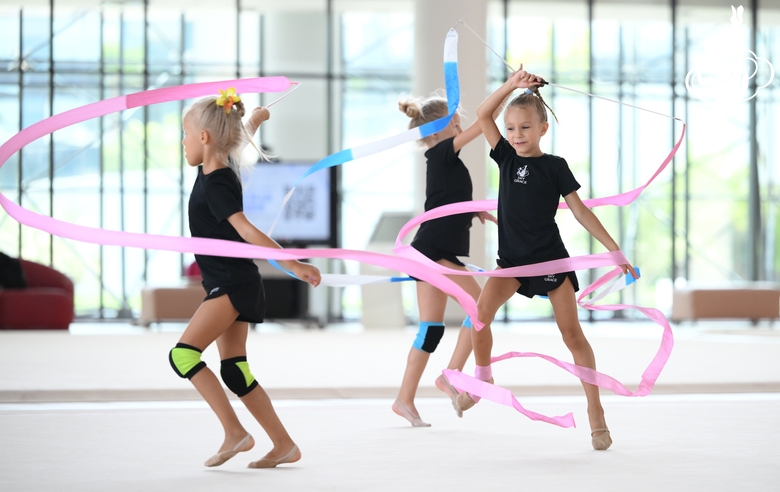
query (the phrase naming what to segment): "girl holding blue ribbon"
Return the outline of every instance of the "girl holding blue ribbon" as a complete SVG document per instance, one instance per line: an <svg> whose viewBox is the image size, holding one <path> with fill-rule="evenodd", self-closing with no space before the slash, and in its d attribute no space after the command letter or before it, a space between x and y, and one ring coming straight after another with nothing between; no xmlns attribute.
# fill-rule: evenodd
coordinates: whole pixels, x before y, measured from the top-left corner
<svg viewBox="0 0 780 492"><path fill-rule="evenodd" d="M478 121L491 148L490 157L498 163L500 176L498 207L499 249L498 268L510 268L569 257L554 219L562 195L576 219L596 239L610 251L616 251L620 248L593 213L583 203L576 192L580 187L563 158L541 152L540 141L548 129L547 108L537 88L545 83L542 78L522 70L523 66L482 103L477 111ZM567 348L571 351L575 364L595 370L595 357L579 323L575 293L579 288L575 272L564 272L537 277L489 277L478 300L478 317L485 327L472 333L476 366L475 377L482 381L493 383L491 364L492 336L490 325L498 309L516 292L529 298L539 294L548 296L553 308L555 319ZM583 382L588 404L588 412L593 449L605 450L612 444L597 386ZM506 134L504 139L496 124L494 113L504 99L518 88L527 90L508 103L504 119ZM462 411L470 408L480 399L464 391L457 396L456 404ZM623 273L639 278L631 264L623 264Z"/></svg>
<svg viewBox="0 0 780 492"><path fill-rule="evenodd" d="M249 468L271 468L280 464L298 461L302 455L278 417L267 394L250 372L246 355L248 323L263 323L265 299L261 277L252 259L195 255L202 274L206 297L168 357L173 368L180 377L188 378L213 410L223 426L225 437L218 453L205 462L205 466L219 466L237 454L254 448L254 440L238 419L218 379L201 359L201 351L216 341L221 360L220 375L228 389L237 395L271 439L274 448L262 458L249 464ZM189 221L192 236L244 242L271 248L281 248L278 244L251 224L243 213L240 173L241 152L251 140L251 135L270 115L266 108L255 109L245 129L241 119L245 113L243 103L231 87L219 97L207 97L196 102L187 111L183 120L184 137L182 142L188 165L199 168L189 202ZM286 268L311 285L318 286L321 273L313 266L296 261L282 261Z"/></svg>
<svg viewBox="0 0 780 492"><path fill-rule="evenodd" d="M460 149L483 133L476 121L464 131L460 126L460 116L456 111L447 127L422 139L420 143L426 146L426 211L448 204L472 200L472 184L469 172L459 156ZM425 282L417 282L417 295L419 311L418 333L408 355L406 369L398 396L391 408L395 413L405 418L415 427L427 427L431 425L421 419L414 403L415 394L431 353L435 350L444 332L444 315L448 294ZM422 224L410 245L431 260L449 268L466 271L466 266L457 257L469 255L469 231L473 218L477 217L484 224L486 220L496 222L496 218L486 212L461 214L430 220ZM411 119L409 129L415 128L448 115L448 100L435 96L424 100L408 97L399 100L399 109ZM467 316L458 334L458 341L447 368L462 370L471 352L471 320ZM482 291L473 276L448 276L476 300ZM459 418L463 413L454 405L458 393L441 374L435 381L435 385L449 396Z"/></svg>

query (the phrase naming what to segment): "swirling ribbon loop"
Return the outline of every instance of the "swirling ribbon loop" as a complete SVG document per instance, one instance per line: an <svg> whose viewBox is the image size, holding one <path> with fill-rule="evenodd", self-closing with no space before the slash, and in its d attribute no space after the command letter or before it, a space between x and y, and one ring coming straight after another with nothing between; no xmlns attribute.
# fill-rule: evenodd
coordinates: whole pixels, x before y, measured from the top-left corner
<svg viewBox="0 0 780 492"><path fill-rule="evenodd" d="M564 271L624 264L628 262L620 251L565 259L497 271L458 272L447 269L429 260L411 248L401 244L402 238L423 221L458 213L494 210L497 202L489 200L452 204L425 213L406 224L397 238L395 255L340 249L272 249L237 242L202 238L180 237L115 231L72 224L26 210L0 193L0 203L7 213L21 224L61 237L89 243L231 257L261 258L271 260L288 260L308 258L326 258L358 261L402 272L421 279L455 298L471 318L475 328L480 329L475 301L446 275L457 274L513 276L533 276ZM262 77L256 78L191 84L145 91L93 103L55 115L22 130L0 146L0 167L16 152L32 141L73 124L131 108L210 95L227 86L236 88L237 92L279 92L289 89L292 83L285 77ZM654 309L625 305L595 305L591 302L583 301L583 297L617 275L618 269L608 274L584 290L578 302L586 309L605 310L635 308L665 328L658 353L643 374L639 388L633 393L609 376L540 354L513 352L494 358L495 362L516 357L540 357L564 369L583 380L628 396L640 396L649 393L668 358L673 344L671 330L663 314ZM444 68L449 114L442 118L394 136L335 153L321 160L299 178L298 183L312 173L425 137L446 127L458 107L460 99L457 58L457 32L453 29L448 32L444 47ZM567 427L575 425L571 414L561 417L549 417L524 409L509 390L481 382L458 372L444 371L455 387L514 408L533 419ZM646 184L632 191L610 197L585 200L586 206L625 205L632 202L668 164L682 141L682 136L664 162ZM322 278L331 285L363 284L387 281L405 281L405 277L376 277L336 276L325 274ZM283 202L290 199L294 186Z"/></svg>

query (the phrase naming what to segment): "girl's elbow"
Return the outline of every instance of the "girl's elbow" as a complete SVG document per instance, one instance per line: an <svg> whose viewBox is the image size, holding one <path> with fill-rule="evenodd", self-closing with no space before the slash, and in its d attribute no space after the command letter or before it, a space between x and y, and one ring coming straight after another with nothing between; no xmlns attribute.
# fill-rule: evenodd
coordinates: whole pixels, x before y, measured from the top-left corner
<svg viewBox="0 0 780 492"><path fill-rule="evenodd" d="M236 231L243 240L249 243L252 243L252 238L253 236L251 228L246 226L242 226L244 227L236 228Z"/></svg>

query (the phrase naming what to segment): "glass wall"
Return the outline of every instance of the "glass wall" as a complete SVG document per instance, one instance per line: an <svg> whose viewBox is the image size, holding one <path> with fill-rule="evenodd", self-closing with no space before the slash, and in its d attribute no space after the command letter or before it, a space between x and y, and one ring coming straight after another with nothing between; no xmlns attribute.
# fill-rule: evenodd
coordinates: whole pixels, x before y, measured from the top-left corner
<svg viewBox="0 0 780 492"><path fill-rule="evenodd" d="M555 1L489 0L487 42L515 68L521 64L555 84L682 118L689 127L674 161L630 207L601 207L595 211L645 277L622 301L670 309L672 285L689 282L711 284L751 279L780 281L780 156L775 129L780 117L777 77L763 88L780 62L780 0L759 0L755 37L752 4L745 6L741 24L731 22L731 4L723 0L635 1ZM221 5L198 0L127 0L119 3L96 0L27 0L0 3L0 140L48 116L95 101L147 89L200 81L283 74L302 86L272 110L272 120L262 126L257 139L282 161L312 163L331 153L405 130L408 119L396 109L398 94L412 90L414 0L241 0ZM186 101L130 110L75 125L29 144L0 168L0 190L11 199L36 212L87 226L168 235L188 235L186 204L195 174L183 165L180 124ZM559 119L543 140L543 150L566 157L580 184L582 198L618 194L644 184L666 157L683 129L680 122L550 85L541 91ZM0 251L54 266L75 280L78 317L128 317L139 312L142 286L176 283L192 255L98 246L59 239L20 225L0 212ZM339 246L363 250L381 212L413 210L415 146L408 145L339 167ZM763 59L747 88L757 94L752 99L703 97L686 86L687 74L698 71L706 75L714 55L726 51L737 61L750 49ZM573 256L604 251L566 211L557 215L565 243ZM549 302L513 297L504 313L508 319L550 317ZM360 289L333 290L347 317L360 316ZM488 51L489 91L505 80L508 70L503 61ZM266 104L279 95L244 95L248 105ZM330 262L330 270L358 273L358 264ZM498 174L492 162L488 164L491 195L496 196ZM495 228L488 228L490 257L497 248ZM579 274L583 286L601 272Z"/></svg>
<svg viewBox="0 0 780 492"><path fill-rule="evenodd" d="M740 25L727 2L664 1L640 2L610 0L587 2L536 2L511 0L491 2L489 39L515 68L520 63L554 83L686 120L688 131L672 163L634 203L627 207L605 207L593 209L633 263L643 269L643 279L623 296L622 302L652 305L669 312L673 285L713 285L745 280L778 280L778 164L775 138L771 138L777 116L777 79L762 90L733 88L736 97L720 98L687 90L686 75L697 69L710 78L706 63L716 57L723 67L724 53L729 52L730 75L744 65L750 49L769 61L778 59L777 36L780 1L759 3L757 40L751 45L752 15L747 5ZM551 125L544 150L565 157L581 184L580 197L608 196L631 190L645 183L664 160L682 134L682 125L668 118L554 87L541 90L561 121ZM572 256L604 251L566 211L557 216L564 240ZM514 296L507 305L506 316L513 319L551 315L550 303ZM746 84L768 84L772 70L768 63L758 63L758 74ZM505 80L506 72L501 61L491 54L493 87ZM580 272L580 282L593 280L604 271ZM585 316L612 317L612 313L581 313ZM491 166L493 194L499 181Z"/></svg>

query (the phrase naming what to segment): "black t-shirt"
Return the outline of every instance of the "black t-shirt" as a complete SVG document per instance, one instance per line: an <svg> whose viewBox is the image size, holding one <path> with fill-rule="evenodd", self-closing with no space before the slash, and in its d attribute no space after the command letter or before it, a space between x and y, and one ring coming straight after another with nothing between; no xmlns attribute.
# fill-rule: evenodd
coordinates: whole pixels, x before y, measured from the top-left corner
<svg viewBox="0 0 780 492"><path fill-rule="evenodd" d="M227 219L237 212L243 211L241 180L231 168L221 168L204 175L202 166L198 166L198 175L193 187L189 202L189 221L191 236L196 237L222 239L245 242ZM208 292L217 287L232 287L253 281L259 278L257 266L251 259L223 257L203 255L194 255L201 271L204 286Z"/></svg>
<svg viewBox="0 0 780 492"><path fill-rule="evenodd" d="M425 212L440 206L453 203L472 200L472 184L469 171L454 150L454 137L443 141L424 152L427 160L426 179L426 191ZM469 256L469 231L473 217L473 213L465 213L436 219L425 222L421 225L411 244L431 247L460 256Z"/></svg>
<svg viewBox="0 0 780 492"><path fill-rule="evenodd" d="M498 207L499 257L507 260L516 265L521 265L569 257L562 240L555 219L560 198L580 188L565 159L557 156L546 154L539 157L519 157L512 146L505 138L501 139L490 153L490 157L498 163L500 175Z"/></svg>

